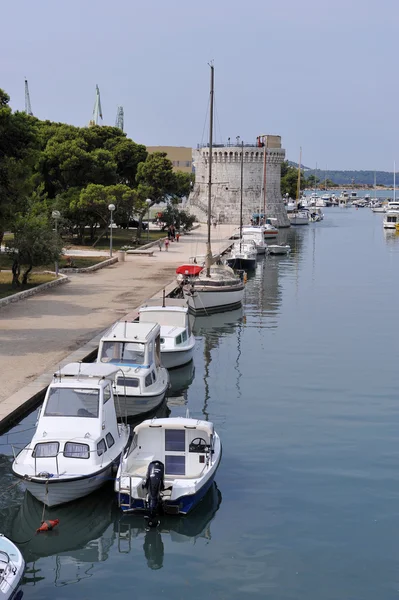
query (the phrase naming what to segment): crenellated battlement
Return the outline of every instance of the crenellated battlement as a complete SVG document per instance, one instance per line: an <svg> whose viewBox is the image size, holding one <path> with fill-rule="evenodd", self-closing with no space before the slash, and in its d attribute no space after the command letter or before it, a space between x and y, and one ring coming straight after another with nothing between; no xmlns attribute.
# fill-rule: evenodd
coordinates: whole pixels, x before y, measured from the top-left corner
<svg viewBox="0 0 399 600"><path fill-rule="evenodd" d="M266 212L269 216L277 218L280 226L290 226L288 220L280 190L281 174L281 165L285 157L285 150L281 148L281 136L267 136L265 145L259 144L214 145L212 155L212 214L222 222L239 223L241 186L241 157L243 151L243 193L244 199L243 210L245 222L249 222L253 213L263 211L264 199L264 167L266 158ZM202 208L198 215L203 221L207 218L203 207L207 206L209 169L209 146L205 145L193 150L193 163L195 167L196 177L194 187L189 199L188 206L194 213L198 213L198 207Z"/></svg>

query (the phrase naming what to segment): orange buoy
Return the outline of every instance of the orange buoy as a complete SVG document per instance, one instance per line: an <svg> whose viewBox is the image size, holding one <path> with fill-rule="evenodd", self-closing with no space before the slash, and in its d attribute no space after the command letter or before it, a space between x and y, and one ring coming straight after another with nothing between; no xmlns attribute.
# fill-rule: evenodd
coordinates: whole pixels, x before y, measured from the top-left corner
<svg viewBox="0 0 399 600"><path fill-rule="evenodd" d="M36 531L36 533L50 531L59 524L59 520L57 519L53 519L55 520L47 520L43 521L41 525Z"/></svg>

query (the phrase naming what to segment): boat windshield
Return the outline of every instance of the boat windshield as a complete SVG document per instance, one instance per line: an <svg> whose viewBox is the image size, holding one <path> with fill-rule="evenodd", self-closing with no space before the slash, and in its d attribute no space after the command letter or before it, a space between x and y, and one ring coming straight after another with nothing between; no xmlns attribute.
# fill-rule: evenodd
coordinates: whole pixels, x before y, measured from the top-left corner
<svg viewBox="0 0 399 600"><path fill-rule="evenodd" d="M130 364L143 365L145 357L145 345L137 342L127 342L107 341L102 344L101 358L101 362L108 362L116 364Z"/></svg>
<svg viewBox="0 0 399 600"><path fill-rule="evenodd" d="M44 412L44 416L51 417L77 417L98 418L99 412L99 389L54 387L50 388L49 395Z"/></svg>

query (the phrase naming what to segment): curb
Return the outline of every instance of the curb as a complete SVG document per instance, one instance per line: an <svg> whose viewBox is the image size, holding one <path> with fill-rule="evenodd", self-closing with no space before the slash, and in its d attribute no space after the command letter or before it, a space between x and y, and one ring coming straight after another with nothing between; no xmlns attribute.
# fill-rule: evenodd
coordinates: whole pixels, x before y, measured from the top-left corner
<svg viewBox="0 0 399 600"><path fill-rule="evenodd" d="M103 261L94 265L88 266L90 267L74 268L75 267L59 269L59 273L65 274L70 273L82 273L93 272L98 270L109 266L118 262L118 257L113 257Z"/></svg>
<svg viewBox="0 0 399 600"><path fill-rule="evenodd" d="M28 290L22 291L2 299L0 299L0 308L14 302L16 302L32 296L43 292L63 284L69 282L69 278L65 275L61 274L58 279L42 284Z"/></svg>

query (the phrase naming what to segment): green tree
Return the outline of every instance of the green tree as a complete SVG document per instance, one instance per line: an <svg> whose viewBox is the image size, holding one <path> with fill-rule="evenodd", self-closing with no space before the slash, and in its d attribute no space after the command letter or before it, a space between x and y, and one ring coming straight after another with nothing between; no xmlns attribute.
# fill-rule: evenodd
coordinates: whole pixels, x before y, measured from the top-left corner
<svg viewBox="0 0 399 600"><path fill-rule="evenodd" d="M162 213L161 219L164 223L163 230L167 228L171 225L175 225L177 230L186 232L191 230L195 221L195 216L191 215L187 211L183 210L179 210L176 206L172 204L168 204L166 208Z"/></svg>
<svg viewBox="0 0 399 600"><path fill-rule="evenodd" d="M288 194L289 197L295 199L297 195L298 173L298 169L294 167L289 165L287 161L282 164L281 191L282 195ZM305 188L306 183L304 179L303 173L301 170L301 183L300 188L301 190Z"/></svg>
<svg viewBox="0 0 399 600"><path fill-rule="evenodd" d="M29 274L34 266L40 266L58 260L62 251L62 240L52 229L51 225L46 217L29 214L25 216L20 216L16 217L13 227L14 238L12 243L12 247L8 248L8 252L12 255L13 259L12 272L13 276L12 285L16 287L27 284L28 280ZM22 282L19 281L22 265L25 269L22 276Z"/></svg>
<svg viewBox="0 0 399 600"><path fill-rule="evenodd" d="M0 88L0 244L3 238L4 231L11 226L17 213L26 210L27 202L32 188L30 179L34 158L36 140L34 124L36 120L22 112L13 113L9 105L9 96Z"/></svg>
<svg viewBox="0 0 399 600"><path fill-rule="evenodd" d="M176 204L181 202L183 198L188 197L192 189L195 179L195 175L192 173L187 173L180 171L174 172L174 179L175 179L173 187L171 191L171 201Z"/></svg>

